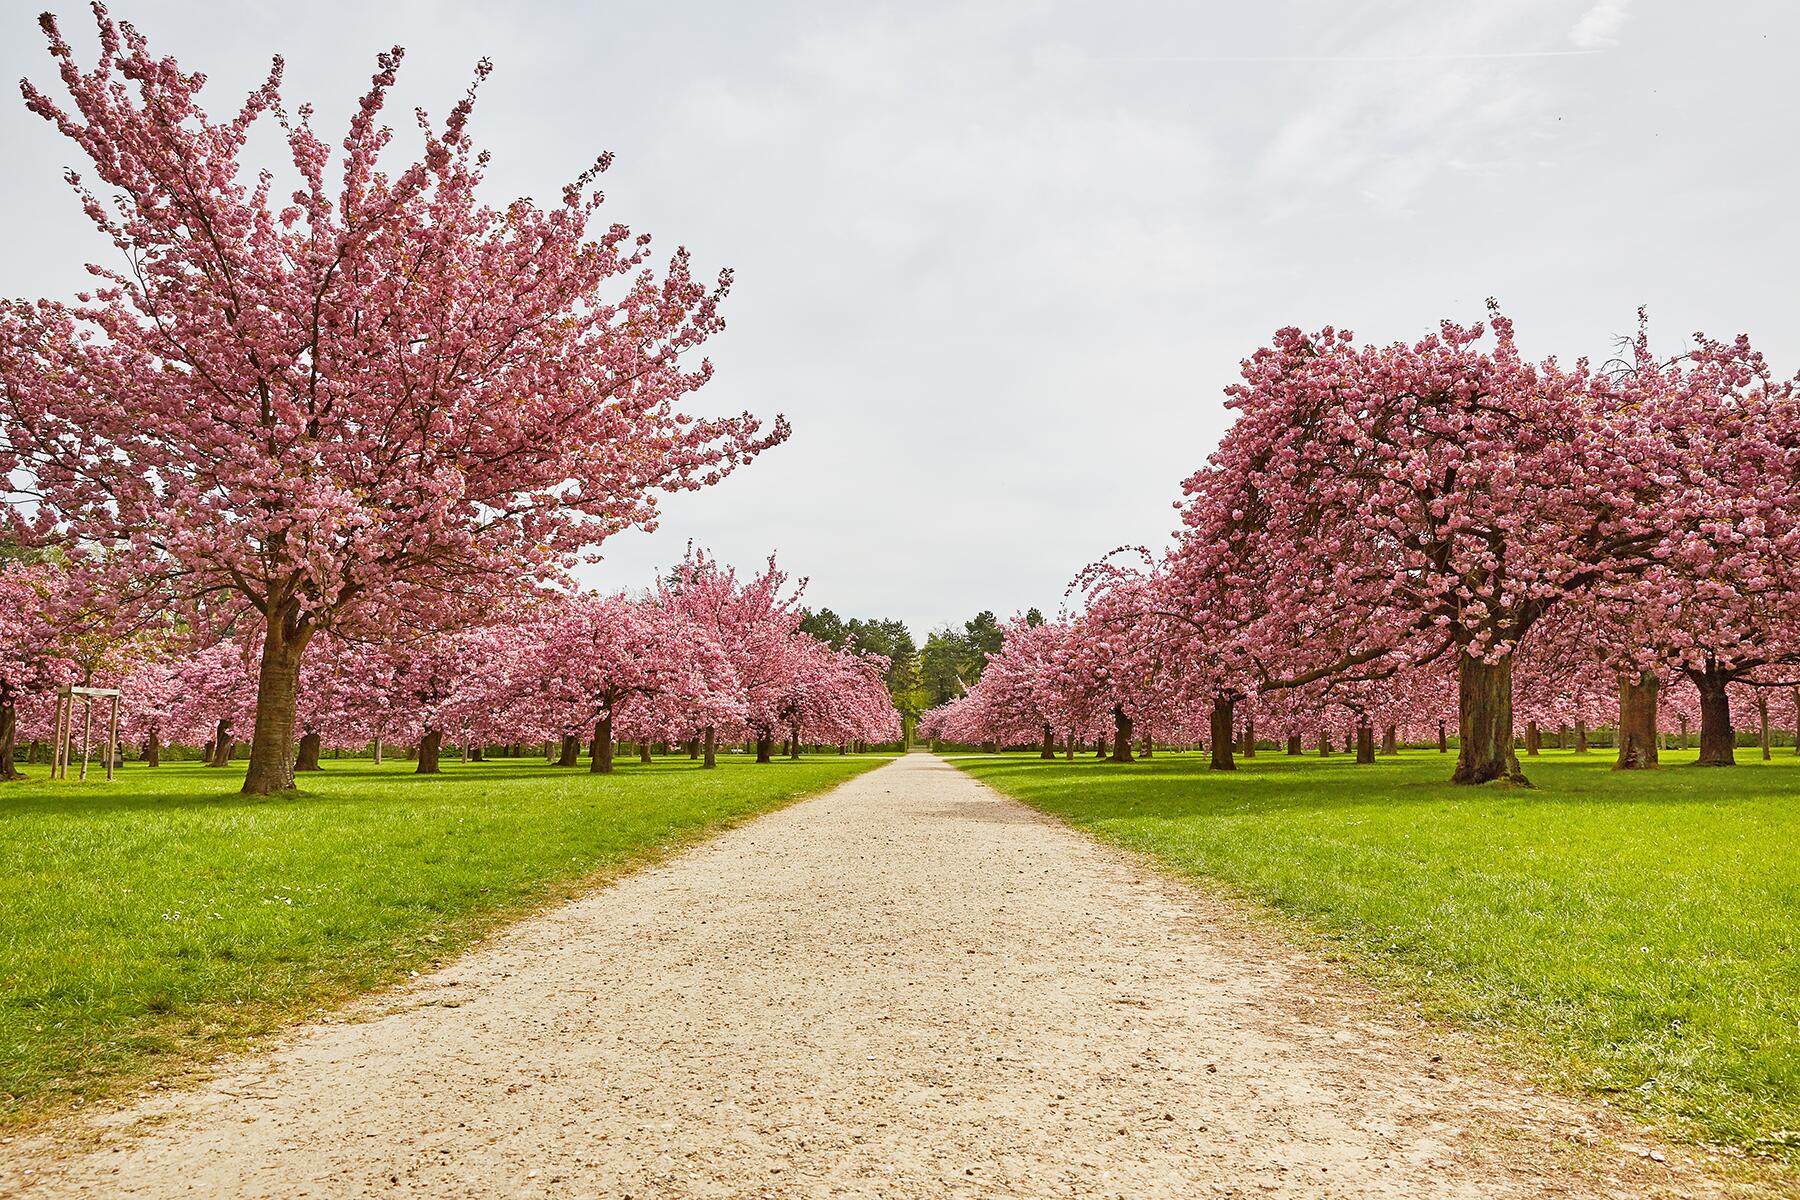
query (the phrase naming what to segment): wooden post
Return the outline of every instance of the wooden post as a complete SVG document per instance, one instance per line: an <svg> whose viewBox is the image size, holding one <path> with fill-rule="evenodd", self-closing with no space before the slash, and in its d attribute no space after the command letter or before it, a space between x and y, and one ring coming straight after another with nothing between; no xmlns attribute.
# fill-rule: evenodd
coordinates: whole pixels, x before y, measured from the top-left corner
<svg viewBox="0 0 1800 1200"><path fill-rule="evenodd" d="M84 697L83 763L78 776L78 781L86 781L91 751L92 702L91 697Z"/></svg>
<svg viewBox="0 0 1800 1200"><path fill-rule="evenodd" d="M117 753L118 737L119 696L115 693L111 698L111 705L107 746L106 771L106 778L109 783L114 780L114 766Z"/></svg>
<svg viewBox="0 0 1800 1200"><path fill-rule="evenodd" d="M64 707L67 698L59 692L56 697L56 705L53 721L51 779L58 778L62 759L62 733L64 714Z"/></svg>

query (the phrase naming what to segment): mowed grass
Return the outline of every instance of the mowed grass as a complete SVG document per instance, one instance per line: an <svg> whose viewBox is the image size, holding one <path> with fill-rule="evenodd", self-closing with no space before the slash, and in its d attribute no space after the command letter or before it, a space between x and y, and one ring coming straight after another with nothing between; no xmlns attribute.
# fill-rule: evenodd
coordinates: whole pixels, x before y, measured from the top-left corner
<svg viewBox="0 0 1800 1200"><path fill-rule="evenodd" d="M612 777L544 766L542 759L501 759L479 764L446 763L441 777L415 777L408 762L327 761L324 773L302 776L302 794L274 799L241 798L242 767L126 766L113 784L49 782L45 767L25 768L34 779L0 786L0 1123L54 1113L133 1084L171 1078L192 1063L348 996L381 986L457 951L508 918L799 796L828 788L887 759L830 755L762 766L724 754L719 769L706 772L684 758L621 762Z"/></svg>
<svg viewBox="0 0 1800 1200"><path fill-rule="evenodd" d="M1671 1122L1681 1133L1800 1163L1800 763L1789 750L1727 770L1692 767L1693 753L1671 753L1656 773L1614 773L1609 752L1581 756L1553 751L1523 761L1536 790L1451 787L1449 756L1420 750L1360 767L1347 756L1294 758L1262 751L1233 774L1209 772L1202 755L1166 755L1124 766L1007 756L957 759L968 772L1050 814L1188 873L1217 880L1304 923L1365 971L1410 988L1432 1014L1499 1033L1561 1082L1608 1095L1614 1104Z"/></svg>

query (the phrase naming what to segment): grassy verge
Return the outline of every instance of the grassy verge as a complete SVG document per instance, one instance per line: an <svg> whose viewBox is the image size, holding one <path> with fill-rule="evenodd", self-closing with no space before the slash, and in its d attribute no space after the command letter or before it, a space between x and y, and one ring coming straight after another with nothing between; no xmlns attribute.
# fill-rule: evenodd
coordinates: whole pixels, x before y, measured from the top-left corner
<svg viewBox="0 0 1800 1200"><path fill-rule="evenodd" d="M959 759L957 765L1011 795L1118 845L1146 853L1185 873L1214 879L1295 919L1344 951L1360 969L1413 989L1430 1013L1503 1035L1568 1085L1607 1095L1629 1110L1664 1120L1684 1134L1800 1165L1800 761L1790 755L1725 770L1700 769L1678 752L1655 774L1614 773L1607 754L1547 753L1526 763L1535 791L1452 788L1445 757L1414 751L1372 766L1263 752L1234 774L1210 773L1200 755L1163 755L1126 767L1006 756Z"/></svg>
<svg viewBox="0 0 1800 1200"><path fill-rule="evenodd" d="M0 786L0 1122L17 1123L176 1071L331 1003L384 984L456 951L511 917L799 796L832 786L886 759L829 756L760 766L728 756L710 773L683 759L622 763L611 777L545 767L540 759L447 765L442 777L414 777L407 764L341 760L304 779L301 795L269 800L237 796L242 769L210 770L190 764L124 768L115 784L52 782L39 778Z"/></svg>

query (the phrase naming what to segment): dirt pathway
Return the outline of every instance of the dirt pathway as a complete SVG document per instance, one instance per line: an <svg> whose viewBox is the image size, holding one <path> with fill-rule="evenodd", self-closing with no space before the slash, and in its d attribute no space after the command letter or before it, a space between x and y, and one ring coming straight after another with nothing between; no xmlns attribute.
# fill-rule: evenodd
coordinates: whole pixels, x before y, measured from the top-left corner
<svg viewBox="0 0 1800 1200"><path fill-rule="evenodd" d="M1486 1073L1467 1073L1383 1002L1233 912L1009 801L930 756L913 755L522 925L458 962L341 1020L297 1030L282 1049L189 1092L147 1098L106 1118L101 1148L59 1160L14 1144L0 1170L0 1194L105 1197L874 1197L1710 1195L1694 1170L1641 1157L1577 1109Z"/></svg>

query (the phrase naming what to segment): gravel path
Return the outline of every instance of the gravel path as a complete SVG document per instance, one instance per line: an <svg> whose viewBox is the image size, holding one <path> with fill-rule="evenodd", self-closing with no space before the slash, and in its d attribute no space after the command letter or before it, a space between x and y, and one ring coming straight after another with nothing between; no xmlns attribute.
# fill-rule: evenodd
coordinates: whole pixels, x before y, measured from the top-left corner
<svg viewBox="0 0 1800 1200"><path fill-rule="evenodd" d="M1470 1055L1220 901L1169 880L995 793L933 757L914 754L521 925L446 968L332 1021L297 1030L273 1056L241 1062L199 1089L146 1097L98 1120L99 1148L71 1154L13 1143L0 1150L0 1194L98 1197L881 1197L1713 1195L1703 1177L1671 1150L1667 1165L1639 1155L1629 1129L1469 1063Z"/></svg>

